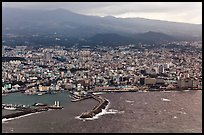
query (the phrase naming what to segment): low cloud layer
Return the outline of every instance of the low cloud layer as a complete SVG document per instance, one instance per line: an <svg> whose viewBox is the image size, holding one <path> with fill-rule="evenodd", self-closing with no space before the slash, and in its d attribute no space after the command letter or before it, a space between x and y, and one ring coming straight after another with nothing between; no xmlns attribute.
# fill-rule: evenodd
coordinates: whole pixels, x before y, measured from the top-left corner
<svg viewBox="0 0 204 135"><path fill-rule="evenodd" d="M153 19L172 21L179 22L184 22L191 23L202 24L202 3L200 2L3 2L3 7L9 7L27 9L50 9L48 10L54 9L61 8L65 9L82 14L90 15L103 16L111 16L127 18L128 17L134 18L135 17L139 17Z"/></svg>

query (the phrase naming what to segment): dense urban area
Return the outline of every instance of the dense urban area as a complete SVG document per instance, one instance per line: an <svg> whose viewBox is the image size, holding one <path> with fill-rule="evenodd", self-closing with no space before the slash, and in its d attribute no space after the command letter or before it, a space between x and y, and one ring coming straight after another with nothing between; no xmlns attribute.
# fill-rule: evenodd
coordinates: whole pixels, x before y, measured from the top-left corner
<svg viewBox="0 0 204 135"><path fill-rule="evenodd" d="M40 94L55 93L58 91L69 91L74 90L82 93L90 91L105 91L110 90L114 91L121 90L127 91L148 90L171 90L194 89L202 89L202 42L189 42L182 41L178 42L171 42L163 44L160 48L149 48L144 44L140 44L140 49L139 49L133 45L113 47L92 47L86 46L79 49L74 47L70 48L66 48L61 46L32 48L32 47L20 45L15 47L3 46L2 51L3 60L2 65L2 95L7 93L19 91L26 94ZM174 44L174 47L167 47L171 44Z"/></svg>

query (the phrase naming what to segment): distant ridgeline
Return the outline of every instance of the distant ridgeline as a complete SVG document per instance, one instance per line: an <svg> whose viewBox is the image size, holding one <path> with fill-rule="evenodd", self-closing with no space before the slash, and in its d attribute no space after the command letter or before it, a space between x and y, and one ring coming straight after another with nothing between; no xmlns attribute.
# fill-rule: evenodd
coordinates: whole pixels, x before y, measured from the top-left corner
<svg viewBox="0 0 204 135"><path fill-rule="evenodd" d="M2 62L6 62L18 60L21 61L25 61L25 58L19 57L2 57Z"/></svg>

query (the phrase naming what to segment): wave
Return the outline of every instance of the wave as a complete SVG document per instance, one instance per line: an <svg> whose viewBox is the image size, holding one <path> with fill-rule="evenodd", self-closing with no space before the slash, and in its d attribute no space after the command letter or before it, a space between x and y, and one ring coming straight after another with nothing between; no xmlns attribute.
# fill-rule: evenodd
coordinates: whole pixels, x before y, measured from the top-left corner
<svg viewBox="0 0 204 135"><path fill-rule="evenodd" d="M127 100L125 101L128 103L131 103L135 101Z"/></svg>
<svg viewBox="0 0 204 135"><path fill-rule="evenodd" d="M179 91L175 91L171 90L173 91L160 91L163 92L167 93L174 92L181 92Z"/></svg>
<svg viewBox="0 0 204 135"><path fill-rule="evenodd" d="M163 101L167 101L167 102L171 101L171 100L163 98L160 99Z"/></svg>

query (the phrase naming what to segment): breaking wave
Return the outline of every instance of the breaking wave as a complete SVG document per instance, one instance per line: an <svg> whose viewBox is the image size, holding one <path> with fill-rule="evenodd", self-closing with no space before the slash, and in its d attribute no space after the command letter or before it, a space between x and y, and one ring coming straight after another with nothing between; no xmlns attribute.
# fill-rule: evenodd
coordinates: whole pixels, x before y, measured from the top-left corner
<svg viewBox="0 0 204 135"><path fill-rule="evenodd" d="M108 114L117 114L124 113L124 111L121 111L113 109L108 109L110 104L110 101L104 110L103 108L102 110L103 111L95 115L91 118L80 118L80 116L74 117L77 119L85 121L88 120L95 120L99 118L100 116Z"/></svg>

